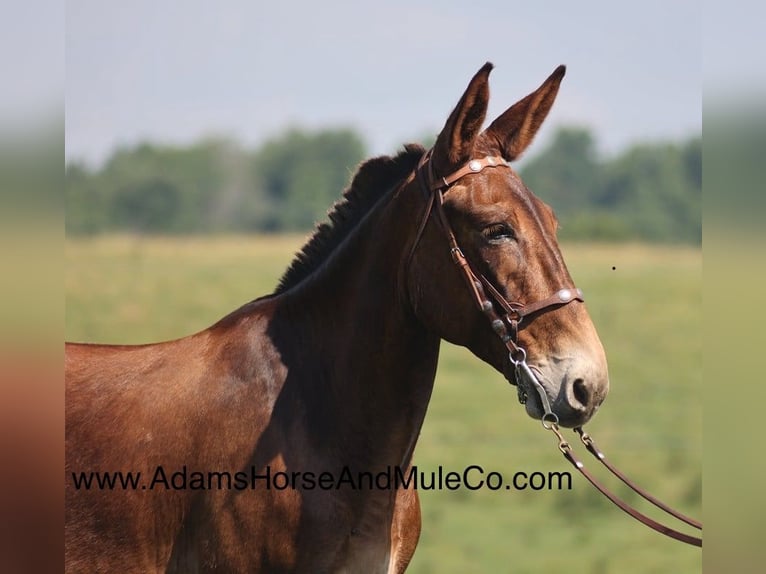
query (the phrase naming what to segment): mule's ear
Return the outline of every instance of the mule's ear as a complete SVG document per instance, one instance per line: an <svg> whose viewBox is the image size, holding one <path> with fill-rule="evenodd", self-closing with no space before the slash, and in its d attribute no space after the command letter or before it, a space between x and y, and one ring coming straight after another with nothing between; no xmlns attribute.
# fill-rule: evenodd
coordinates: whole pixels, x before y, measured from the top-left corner
<svg viewBox="0 0 766 574"><path fill-rule="evenodd" d="M475 142L485 119L489 97L489 91L488 78L494 64L487 62L473 77L459 102L449 117L444 127L438 136L434 145L433 160L437 172L443 175L469 160Z"/></svg>
<svg viewBox="0 0 766 574"><path fill-rule="evenodd" d="M539 88L512 106L492 123L482 135L498 147L504 158L510 161L517 158L530 144L550 110L554 102L566 70L565 66L560 65L545 81Z"/></svg>

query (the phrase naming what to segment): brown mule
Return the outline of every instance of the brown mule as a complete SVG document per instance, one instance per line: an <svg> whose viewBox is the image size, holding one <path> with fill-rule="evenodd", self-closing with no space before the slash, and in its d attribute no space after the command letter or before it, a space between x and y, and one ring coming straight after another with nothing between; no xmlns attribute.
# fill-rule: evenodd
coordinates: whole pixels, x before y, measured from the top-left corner
<svg viewBox="0 0 766 574"><path fill-rule="evenodd" d="M66 568L72 572L403 572L413 555L421 529L416 489L366 484L357 489L342 479L409 469L433 386L441 338L464 346L516 383L517 375L506 345L476 306L438 219L425 213L432 208L415 173L425 150L409 145L399 156L372 159L361 166L341 201L296 258L273 294L250 302L202 332L175 341L139 346L66 344ZM503 299L519 305L543 300L572 283L556 241L556 220L550 208L530 193L512 169L505 165L465 173L444 190L442 213L473 272L484 277ZM532 393L526 404L528 414L540 419L547 403L562 425L576 427L588 421L608 393L608 375L603 349L582 300L578 298L524 317L513 336L537 375L544 401ZM561 66L534 92L510 108L482 132L489 95L489 63L476 74L437 139L427 166L434 181L461 170L470 160L497 157L512 161L529 145L553 103L565 70ZM129 483L98 487L94 473L117 473ZM322 488L337 480L340 488Z"/></svg>

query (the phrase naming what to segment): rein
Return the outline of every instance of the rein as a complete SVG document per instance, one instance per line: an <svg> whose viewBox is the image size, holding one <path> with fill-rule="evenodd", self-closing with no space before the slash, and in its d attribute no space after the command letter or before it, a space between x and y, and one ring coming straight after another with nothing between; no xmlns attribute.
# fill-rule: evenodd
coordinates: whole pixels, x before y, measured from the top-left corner
<svg viewBox="0 0 766 574"><path fill-rule="evenodd" d="M569 444L562 435L556 423L547 424L543 420L543 426L554 433L559 441L559 449L567 460L601 493L622 510L640 522L652 529L664 535L679 541L698 547L702 547L702 538L689 535L662 524L643 514L618 497L597 481L595 477L587 470L582 462L577 458ZM579 427L574 431L579 434L581 440L591 454L599 460L613 474L632 490L657 507L674 517L692 526L697 529L702 530L702 524L669 507L639 487L611 464L596 446L592 438Z"/></svg>
<svg viewBox="0 0 766 574"><path fill-rule="evenodd" d="M576 456L570 445L560 432L557 415L552 411L547 394L539 380L539 370L526 362L526 351L517 343L518 329L524 318L536 313L545 312L567 304L575 300L584 301L582 291L574 287L561 289L549 297L533 303L509 302L484 275L474 270L459 246L444 209L444 195L452 185L465 176L492 167L510 167L504 157L490 156L471 160L457 170L445 177L435 177L430 150L422 156L416 169L416 176L428 203L407 260L408 269L431 214L435 212L437 220L447 239L452 259L460 271L478 308L488 320L492 329L501 339L509 353L509 358L515 369L515 379L520 403L525 404L533 388L540 398L544 413L541 418L543 427L553 432L559 440L558 448L566 459L601 493L623 511L650 528L673 539L699 547L703 546L701 538L689 535L662 524L643 514L622 500L597 481ZM693 527L702 530L702 524L669 507L638 486L612 465L590 436L580 427L574 429L589 452L611 472L632 490L663 511ZM495 308L495 304L502 310L499 315Z"/></svg>

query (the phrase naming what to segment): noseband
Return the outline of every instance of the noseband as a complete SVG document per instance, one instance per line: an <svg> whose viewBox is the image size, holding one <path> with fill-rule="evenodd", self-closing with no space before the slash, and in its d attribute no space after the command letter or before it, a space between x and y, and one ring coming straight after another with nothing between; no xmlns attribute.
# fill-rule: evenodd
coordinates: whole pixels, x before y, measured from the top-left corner
<svg viewBox="0 0 766 574"><path fill-rule="evenodd" d="M507 348L510 360L515 369L515 382L520 403L525 404L532 389L540 396L544 412L543 421L555 424L559 420L551 408L547 394L538 379L533 370L537 368L526 363L526 351L517 342L519 324L529 316L554 309L576 300L584 301L582 291L574 287L561 289L549 297L532 303L510 302L501 293L484 275L475 271L459 246L444 209L444 195L452 185L467 175L478 173L487 168L511 168L503 157L488 156L470 161L446 177L435 177L430 150L422 156L416 170L418 181L428 203L408 258L408 268L431 214L435 213L438 222L447 239L452 260L458 267L479 310L484 314L493 330ZM502 311L497 313L496 306ZM509 376L509 382L514 383Z"/></svg>
<svg viewBox="0 0 766 574"><path fill-rule="evenodd" d="M457 170L445 177L435 177L430 150L422 156L416 169L416 177L428 203L407 260L408 269L432 212L436 214L436 218L447 239L452 260L458 267L478 308L484 315L509 352L509 358L515 369L515 378L520 403L525 404L532 389L539 395L544 412L541 418L544 428L553 432L559 441L558 447L566 459L598 490L623 511L652 529L671 538L696 546L702 547L702 538L689 535L657 522L629 505L599 483L576 456L571 447L560 432L557 415L552 412L547 393L537 378L542 376L537 367L526 364L526 351L517 343L518 329L525 317L557 308L575 300L584 301L582 291L576 287L563 288L547 298L531 303L509 302L484 275L475 271L459 246L444 209L444 195L452 185L467 175L478 173L487 168L509 168L507 161L502 157L490 156L471 160ZM614 475L640 496L667 513L697 529L702 530L702 524L669 507L635 484L611 464L589 435L581 428L577 428L580 439L590 453ZM496 311L495 304L501 310L500 314ZM506 373L506 378L513 384L511 379Z"/></svg>

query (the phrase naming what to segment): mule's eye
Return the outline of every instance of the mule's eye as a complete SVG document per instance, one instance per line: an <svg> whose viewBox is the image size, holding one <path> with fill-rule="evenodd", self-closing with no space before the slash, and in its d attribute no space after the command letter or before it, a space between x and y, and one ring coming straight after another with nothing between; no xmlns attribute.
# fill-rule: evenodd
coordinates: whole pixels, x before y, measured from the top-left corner
<svg viewBox="0 0 766 574"><path fill-rule="evenodd" d="M506 223L496 223L486 227L482 230L482 234L488 241L497 242L516 238L514 232L511 226Z"/></svg>

